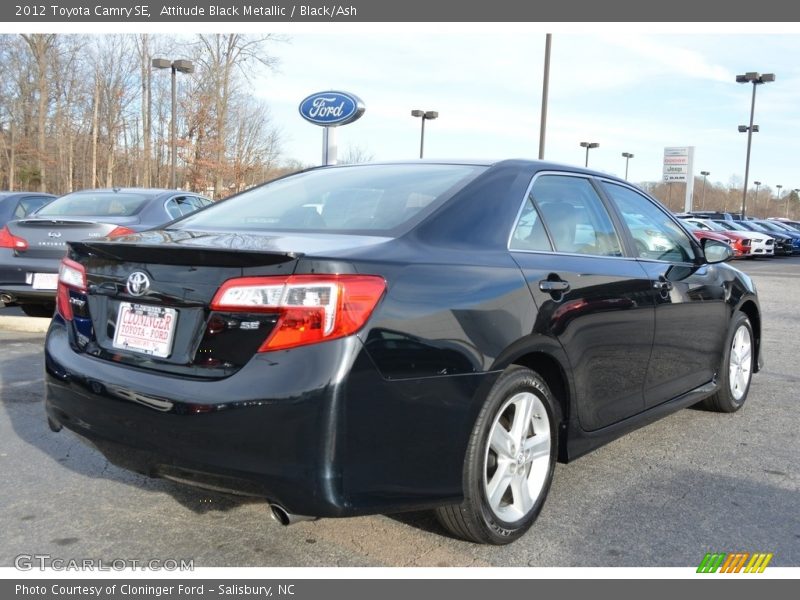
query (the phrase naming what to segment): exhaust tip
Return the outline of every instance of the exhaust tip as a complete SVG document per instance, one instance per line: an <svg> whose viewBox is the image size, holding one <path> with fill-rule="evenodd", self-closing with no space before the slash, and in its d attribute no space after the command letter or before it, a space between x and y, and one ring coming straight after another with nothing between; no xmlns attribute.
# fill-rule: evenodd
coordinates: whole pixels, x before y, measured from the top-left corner
<svg viewBox="0 0 800 600"><path fill-rule="evenodd" d="M271 514L272 518L280 524L284 526L288 526L292 522L289 514L284 508L278 505L272 504L270 506Z"/></svg>
<svg viewBox="0 0 800 600"><path fill-rule="evenodd" d="M314 521L318 519L318 517L294 514L290 513L282 506L275 504L269 504L272 519L284 526L288 526L297 523L307 521Z"/></svg>

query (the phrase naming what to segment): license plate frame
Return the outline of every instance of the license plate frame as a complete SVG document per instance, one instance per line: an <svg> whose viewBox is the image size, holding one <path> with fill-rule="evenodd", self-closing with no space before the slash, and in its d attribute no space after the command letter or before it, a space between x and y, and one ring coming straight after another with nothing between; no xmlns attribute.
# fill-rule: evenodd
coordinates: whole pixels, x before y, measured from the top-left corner
<svg viewBox="0 0 800 600"><path fill-rule="evenodd" d="M112 344L114 348L158 358L167 358L171 355L178 318L178 311L173 308L127 302L120 302L117 314L116 327Z"/></svg>
<svg viewBox="0 0 800 600"><path fill-rule="evenodd" d="M58 273L32 273L31 283L32 289L37 290L55 291L57 289L58 281Z"/></svg>

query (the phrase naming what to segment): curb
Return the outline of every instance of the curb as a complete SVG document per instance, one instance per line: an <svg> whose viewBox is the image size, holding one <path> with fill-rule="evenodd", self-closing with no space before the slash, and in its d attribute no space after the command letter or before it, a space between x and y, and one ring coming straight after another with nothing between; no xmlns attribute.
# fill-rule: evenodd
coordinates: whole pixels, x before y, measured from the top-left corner
<svg viewBox="0 0 800 600"><path fill-rule="evenodd" d="M20 316L0 316L0 331L8 331L34 333L46 333L50 323L50 319L46 318L40 318Z"/></svg>

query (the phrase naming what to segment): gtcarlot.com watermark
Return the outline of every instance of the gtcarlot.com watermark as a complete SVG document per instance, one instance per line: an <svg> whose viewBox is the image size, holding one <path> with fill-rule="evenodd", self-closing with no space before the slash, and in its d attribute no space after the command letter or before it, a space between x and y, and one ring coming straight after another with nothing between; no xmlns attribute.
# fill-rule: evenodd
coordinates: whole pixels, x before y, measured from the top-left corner
<svg viewBox="0 0 800 600"><path fill-rule="evenodd" d="M127 570L156 571L194 571L194 559L149 559L145 560L116 558L112 559L82 558L78 559L55 557L49 554L21 554L15 557L14 565L17 570L24 571L38 570L71 571L123 571Z"/></svg>

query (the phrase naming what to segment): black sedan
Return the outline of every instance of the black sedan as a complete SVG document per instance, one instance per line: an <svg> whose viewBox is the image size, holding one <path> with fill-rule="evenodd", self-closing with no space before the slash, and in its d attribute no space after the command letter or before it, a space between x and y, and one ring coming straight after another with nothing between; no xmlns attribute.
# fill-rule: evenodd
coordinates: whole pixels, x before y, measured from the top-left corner
<svg viewBox="0 0 800 600"><path fill-rule="evenodd" d="M626 182L601 173L549 163L513 160L494 163L397 163L313 169L266 184L155 231L70 244L59 275L57 311L46 338L46 408L51 429L68 428L93 442L112 462L147 475L265 497L279 521L434 508L447 530L470 541L503 544L520 537L536 519L550 487L556 461L570 461L625 433L699 401L713 411L734 412L741 408L760 363L761 321L758 299L750 278L728 264L730 246L708 239L701 245L661 204Z"/></svg>
<svg viewBox="0 0 800 600"><path fill-rule="evenodd" d="M17 215L0 230L0 301L8 305L19 304L24 312L31 316L51 316L53 312L59 262L64 255L67 242L130 233L162 225L208 205L211 201L198 195L176 190L124 188L86 190L65 195L40 208L31 216Z"/></svg>

